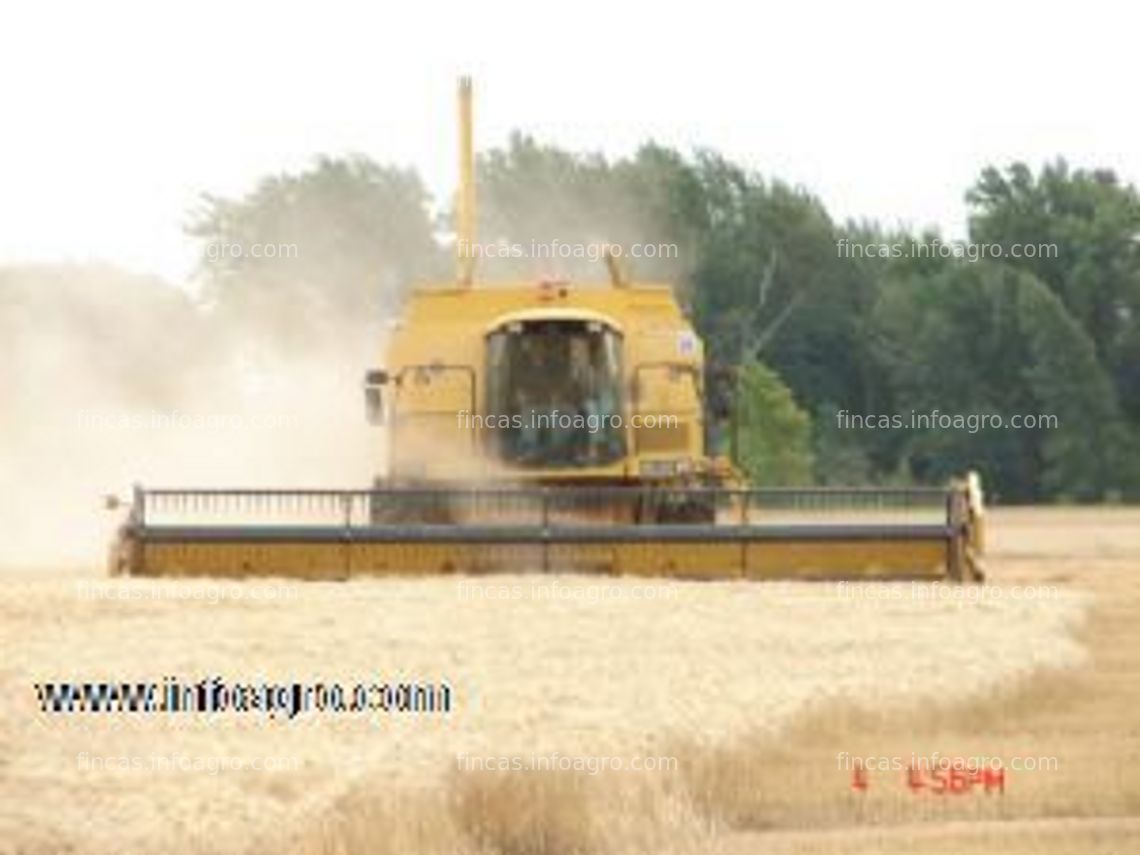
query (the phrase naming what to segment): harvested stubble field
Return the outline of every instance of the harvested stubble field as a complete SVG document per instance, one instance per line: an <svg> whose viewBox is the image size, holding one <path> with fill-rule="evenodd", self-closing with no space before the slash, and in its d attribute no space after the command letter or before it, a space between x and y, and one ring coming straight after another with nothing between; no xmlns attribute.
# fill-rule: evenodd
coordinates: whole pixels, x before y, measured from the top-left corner
<svg viewBox="0 0 1140 855"><path fill-rule="evenodd" d="M911 587L844 590L830 584L658 583L650 599L625 580L560 577L553 591L544 577L498 577L463 586L456 579L365 581L336 585L109 582L91 573L7 571L0 587L0 852L112 852L843 852L1123 852L1140 850L1140 731L1140 512L1129 510L1001 510L991 517L991 587L983 601L914 599ZM213 674L240 681L370 681L378 676L448 680L457 698L451 714L365 718L317 713L267 723L250 715L43 715L32 683L56 680L160 680L169 674L190 680ZM892 773L874 773L870 790L856 791L836 755L918 757L1002 757L1007 767L1004 794L912 794ZM669 771L478 771L470 758L674 758ZM272 757L289 766L282 770L155 768L153 758L243 761ZM1008 768L1013 757L1056 757L1056 769L1016 772ZM1013 597L1013 585L1039 585L1033 599Z"/></svg>

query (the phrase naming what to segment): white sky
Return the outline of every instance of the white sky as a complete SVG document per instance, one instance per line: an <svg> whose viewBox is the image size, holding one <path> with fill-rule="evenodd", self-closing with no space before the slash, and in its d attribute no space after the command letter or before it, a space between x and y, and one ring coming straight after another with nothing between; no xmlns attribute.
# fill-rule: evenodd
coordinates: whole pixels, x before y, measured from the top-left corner
<svg viewBox="0 0 1140 855"><path fill-rule="evenodd" d="M1035 165L1060 153L1076 164L1107 166L1140 184L1138 12L1124 3L890 3L724 2L623 4L582 0L552 6L538 2L390 3L39 2L6 0L0 15L0 262L100 259L182 280L191 268L196 247L181 233L186 214L200 193L240 194L267 172L301 168L318 153L363 152L380 161L416 166L437 195L449 192L455 179L454 80L461 71L476 76L476 141L482 148L501 144L513 127L566 147L624 154L649 137L676 147L706 146L817 192L834 215L942 227L953 236L963 231L963 192L985 163L1024 159Z"/></svg>

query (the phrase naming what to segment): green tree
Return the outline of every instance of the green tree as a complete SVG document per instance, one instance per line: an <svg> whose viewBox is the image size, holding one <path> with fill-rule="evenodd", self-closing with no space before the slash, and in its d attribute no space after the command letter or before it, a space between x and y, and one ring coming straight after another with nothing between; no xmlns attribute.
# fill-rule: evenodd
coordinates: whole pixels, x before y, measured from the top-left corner
<svg viewBox="0 0 1140 855"><path fill-rule="evenodd" d="M863 409L877 397L876 378L867 371L869 356L862 331L863 319L874 299L877 283L866 264L841 257L839 239L843 232L834 225L822 204L806 192L746 171L716 155L704 152L694 164L704 192L707 213L692 281L694 318L709 344L712 358L738 364L755 359L772 366L811 411L827 400L852 409Z"/></svg>
<svg viewBox="0 0 1140 855"><path fill-rule="evenodd" d="M843 408L829 402L824 402L817 408L812 419L813 431L812 445L814 461L814 479L818 484L843 486L875 483L881 480L871 460L869 449L872 445L869 438L857 430L847 429L839 415Z"/></svg>
<svg viewBox="0 0 1140 855"><path fill-rule="evenodd" d="M1024 163L1015 163L1006 170L986 169L966 197L972 207L970 231L973 241L1001 245L1003 263L1031 272L1050 288L1089 336L1098 358L1112 378L1120 404L1136 426L1140 426L1140 195L1133 186L1122 184L1112 170L1071 170L1064 160L1057 160L1034 174Z"/></svg>
<svg viewBox="0 0 1140 855"><path fill-rule="evenodd" d="M803 485L812 481L811 420L807 412L798 406L790 390L775 372L758 362L750 362L740 369L737 396L737 463L755 484L765 486Z"/></svg>
<svg viewBox="0 0 1140 855"><path fill-rule="evenodd" d="M1125 424L1121 419L1110 377L1098 361L1093 340L1063 306L1057 296L1032 278L1025 278L1019 293L1019 309L1031 359L1024 367L1027 384L1042 413L1057 417L1057 427L1042 433L1040 483L1045 494L1069 499L1098 500L1129 492L1133 486L1135 453Z"/></svg>
<svg viewBox="0 0 1140 855"><path fill-rule="evenodd" d="M1056 425L1042 424L1030 429L941 427L936 423L915 430L909 423L897 429L873 433L882 468L903 466L919 481L941 481L972 467L980 469L1002 499L1024 501L1060 496L1087 500L1127 488L1129 475L1119 460L1126 442L1111 383L1096 357L1090 339L1053 293L1034 276L999 263L953 263L931 277L888 280L873 315L872 344L892 390L891 410L909 420L911 414L1001 418L1005 424L1025 415L1056 417Z"/></svg>

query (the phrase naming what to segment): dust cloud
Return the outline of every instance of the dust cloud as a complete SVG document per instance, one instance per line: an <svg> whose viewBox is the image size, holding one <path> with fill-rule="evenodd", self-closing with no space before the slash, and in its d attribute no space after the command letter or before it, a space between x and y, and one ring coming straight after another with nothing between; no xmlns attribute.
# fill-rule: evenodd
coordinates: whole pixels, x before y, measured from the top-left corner
<svg viewBox="0 0 1140 855"><path fill-rule="evenodd" d="M650 149L626 159L609 161L597 155L572 155L541 145L529 137L514 136L505 150L495 149L479 157L478 207L480 220L475 241L476 277L491 280L567 279L579 285L609 282L604 256L607 247L616 251L623 274L634 281L681 285L693 271L696 257L695 236L677 217L658 177L663 166Z"/></svg>
<svg viewBox="0 0 1140 855"><path fill-rule="evenodd" d="M220 324L183 292L165 283L101 267L65 266L0 272L0 516L5 534L0 540L0 567L102 567L106 549L124 511L108 511L102 499L109 494L128 499L132 484L178 487L366 487L379 466L382 437L365 422L361 389L362 371L379 360L381 318L347 331L332 344L278 341L262 336L253 318L246 324Z"/></svg>

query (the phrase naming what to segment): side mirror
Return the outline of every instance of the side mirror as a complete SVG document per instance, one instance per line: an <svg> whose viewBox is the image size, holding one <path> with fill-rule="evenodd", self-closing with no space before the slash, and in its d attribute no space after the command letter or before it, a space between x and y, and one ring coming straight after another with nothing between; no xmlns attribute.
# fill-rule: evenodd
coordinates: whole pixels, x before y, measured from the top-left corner
<svg viewBox="0 0 1140 855"><path fill-rule="evenodd" d="M388 383L389 377L385 370L371 370L366 372L364 385L366 417L369 424L376 425L382 425L384 421L383 393L382 386Z"/></svg>

